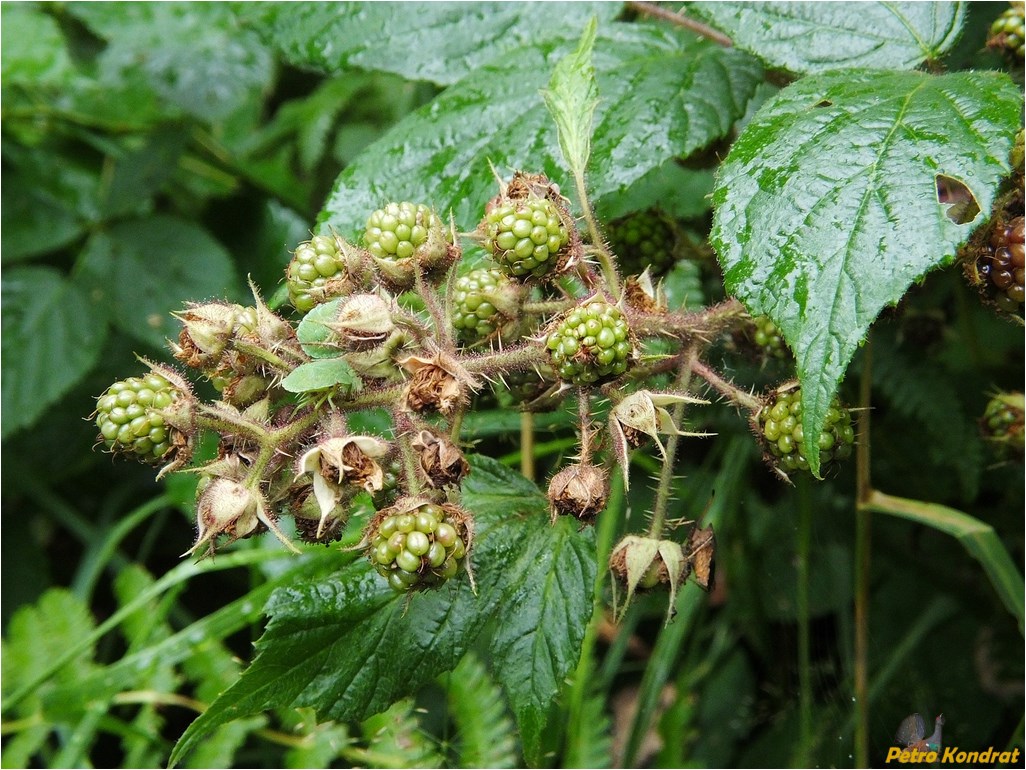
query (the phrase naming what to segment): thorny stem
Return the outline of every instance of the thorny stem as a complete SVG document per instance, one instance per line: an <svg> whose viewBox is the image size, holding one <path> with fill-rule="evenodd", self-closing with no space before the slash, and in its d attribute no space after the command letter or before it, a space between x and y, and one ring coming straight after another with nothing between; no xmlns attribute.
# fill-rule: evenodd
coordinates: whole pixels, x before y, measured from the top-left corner
<svg viewBox="0 0 1026 770"><path fill-rule="evenodd" d="M646 313L629 309L627 313L632 330L638 334L659 334L677 336L691 336L706 338L716 334L731 326L738 320L747 316L747 311L739 301L730 299L708 308L691 313Z"/></svg>
<svg viewBox="0 0 1026 770"><path fill-rule="evenodd" d="M680 437L677 433L671 433L666 440L666 451L657 488L653 514L648 536L657 540L661 539L665 523L666 511L673 479L676 452ZM693 368L697 364L696 353L691 351L685 363L681 366L676 385L682 391L686 391L690 382ZM675 425L679 425L683 417L685 405L682 401L675 406L671 416Z"/></svg>
<svg viewBox="0 0 1026 770"><path fill-rule="evenodd" d="M734 403L745 408L754 413L758 412L763 405L761 401L754 395L734 385L717 374L710 368L696 359L692 364L692 371L703 379L718 392Z"/></svg>
<svg viewBox="0 0 1026 770"><path fill-rule="evenodd" d="M580 429L580 464L585 465L590 464L591 454L591 410L590 397L588 391L584 388L578 388L578 414Z"/></svg>
<svg viewBox="0 0 1026 770"><path fill-rule="evenodd" d="M608 250L605 246L605 242L591 206L590 200L587 194L583 173L575 172L574 177L578 197L588 229L591 242L595 249L595 255L600 267L607 289L614 297L619 298L621 291L619 275Z"/></svg>
<svg viewBox="0 0 1026 770"><path fill-rule="evenodd" d="M553 300L549 301L527 302L522 305L522 313L526 315L545 315L554 314L568 310L576 305L576 300Z"/></svg>
<svg viewBox="0 0 1026 770"><path fill-rule="evenodd" d="M500 351L491 352L474 356L460 357L459 362L471 374L487 374L528 369L535 365L544 363L547 359L545 348L540 344L534 343L515 347Z"/></svg>
<svg viewBox="0 0 1026 770"><path fill-rule="evenodd" d="M413 424L405 413L398 409L392 411L395 434L395 439L400 451L400 460L403 470L406 483L406 490L409 495L415 495L419 493L422 485L417 471L418 465L416 454L412 446L412 436L414 428Z"/></svg>
<svg viewBox="0 0 1026 770"><path fill-rule="evenodd" d="M871 511L865 504L872 495L870 468L870 432L872 369L872 338L865 345L860 387L859 437L856 446L856 511L854 626L854 690L856 718L855 739L855 762L861 766L869 766L869 695L868 672L868 633L870 594Z"/></svg>
<svg viewBox="0 0 1026 770"><path fill-rule="evenodd" d="M432 319L433 324L446 350L452 350L454 346L453 341L451 324L448 319L450 318L439 304L434 288L429 286L424 279L420 265L414 261L415 284L417 291Z"/></svg>
<svg viewBox="0 0 1026 770"><path fill-rule="evenodd" d="M279 370L287 372L291 372L297 365L304 362L304 360L294 356L294 361L290 362L266 349L259 345L239 340L235 340L234 345L235 349L239 352L259 359Z"/></svg>
<svg viewBox="0 0 1026 770"><path fill-rule="evenodd" d="M681 26L724 47L732 47L732 40L718 31L700 22L691 19L650 2L632 0L627 3L628 7L644 15L662 19L676 25Z"/></svg>

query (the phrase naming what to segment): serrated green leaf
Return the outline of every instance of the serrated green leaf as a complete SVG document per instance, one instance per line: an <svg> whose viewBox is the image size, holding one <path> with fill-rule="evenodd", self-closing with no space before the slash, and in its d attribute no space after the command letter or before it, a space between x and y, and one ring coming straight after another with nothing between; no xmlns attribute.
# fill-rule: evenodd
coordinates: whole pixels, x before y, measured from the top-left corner
<svg viewBox="0 0 1026 770"><path fill-rule="evenodd" d="M575 176L583 178L589 157L594 114L599 101L592 58L598 20L593 18L584 30L577 50L560 60L554 70L548 86L541 92L546 105L556 124L559 143L565 162Z"/></svg>
<svg viewBox="0 0 1026 770"><path fill-rule="evenodd" d="M998 184L1009 167L1007 159L1015 132L1021 125L1022 96L1005 74L975 72L935 76L913 73L855 71L809 76L783 90L764 105L739 137L720 171L714 196L715 211L712 238L725 273L725 287L755 314L770 315L796 356L801 384L806 454L818 474L817 438L838 382L882 307L898 302L912 282L933 268L952 263L957 250L982 217L969 224L955 224L937 197L937 175L944 175L964 183L983 211L990 211Z"/></svg>
<svg viewBox="0 0 1026 770"><path fill-rule="evenodd" d="M465 768L514 768L518 763L514 726L508 715L501 691L481 661L472 652L467 654L446 681L450 714L456 727L459 744L459 766Z"/></svg>
<svg viewBox="0 0 1026 770"><path fill-rule="evenodd" d="M794 73L805 74L850 67L912 69L927 61L933 61L952 47L958 38L965 20L965 2L900 3L896 2L768 2L692 2L688 7L727 34L736 46L756 54L769 66L784 68Z"/></svg>
<svg viewBox="0 0 1026 770"><path fill-rule="evenodd" d="M594 529L579 530L579 522L562 517L552 526L522 533L523 547L516 562L508 566L505 572L510 592L503 600L502 619L491 642L491 659L516 716L525 758L533 767L542 765L541 734L552 706L567 677L577 664L586 627L591 619L593 590L596 570Z"/></svg>
<svg viewBox="0 0 1026 770"><path fill-rule="evenodd" d="M66 9L109 43L101 56L100 69L115 80L130 72L143 73L153 91L190 114L206 120L220 120L243 104L251 95L259 93L270 83L272 75L272 56L254 32L241 26L230 5L225 3L200 3L91 2L67 4Z"/></svg>
<svg viewBox="0 0 1026 770"><path fill-rule="evenodd" d="M110 306L114 322L129 336L160 348L167 338L176 339L181 326L169 315L187 302L210 298L224 299L241 295L231 258L224 247L203 229L187 221L164 215L120 222L91 237L81 258L81 280L92 288L91 296L99 297Z"/></svg>
<svg viewBox="0 0 1026 770"><path fill-rule="evenodd" d="M4 270L2 278L2 405L4 414L2 433L5 438L19 429L33 424L46 409L81 379L97 362L107 335L107 314L100 301L83 287L50 268L26 267Z"/></svg>
<svg viewBox="0 0 1026 770"><path fill-rule="evenodd" d="M313 361L300 365L282 380L281 386L286 390L293 393L301 393L339 387L344 394L351 395L362 390L363 384L361 379L344 359L334 358Z"/></svg>
<svg viewBox="0 0 1026 770"><path fill-rule="evenodd" d="M5 88L12 85L21 85L35 88L57 86L67 81L74 69L64 38L54 18L28 5L5 3L2 7L2 44L0 48L0 70Z"/></svg>
<svg viewBox="0 0 1026 770"><path fill-rule="evenodd" d="M390 72L412 80L425 80L444 85L452 84L491 61L523 45L568 36L566 30L577 29L593 16L610 21L619 14L623 4L586 2L559 5L557 10L547 3L445 2L375 3L263 3L242 12L277 47L291 64L336 73L352 68Z"/></svg>
<svg viewBox="0 0 1026 770"><path fill-rule="evenodd" d="M67 590L54 588L45 592L36 604L19 608L12 617L3 644L2 665L3 671L2 682L4 695L8 694L30 681L43 670L74 641L89 635L94 627L93 619L84 603ZM60 684L73 681L77 676L91 672L95 667L92 661L94 650L90 646L57 671L52 681L35 690L33 695L14 709L21 715L33 713L39 706L39 694ZM87 702L64 703L66 711L76 709L80 715Z"/></svg>
<svg viewBox="0 0 1026 770"><path fill-rule="evenodd" d="M460 229L473 230L481 217L484 204L495 194L495 180L488 162L507 177L514 168L543 172L559 184L567 184L553 125L539 93L556 63L575 47L576 42L547 42L522 48L473 73L403 120L369 148L341 174L319 220L352 237L361 230L369 213L389 199L428 202L443 214L452 209ZM725 135L743 111L763 72L755 59L742 52L723 48L684 31L643 24L608 23L598 31L593 59L601 102L598 108L592 143L593 167L589 175L589 191L594 200L621 190L670 158L688 154Z"/></svg>

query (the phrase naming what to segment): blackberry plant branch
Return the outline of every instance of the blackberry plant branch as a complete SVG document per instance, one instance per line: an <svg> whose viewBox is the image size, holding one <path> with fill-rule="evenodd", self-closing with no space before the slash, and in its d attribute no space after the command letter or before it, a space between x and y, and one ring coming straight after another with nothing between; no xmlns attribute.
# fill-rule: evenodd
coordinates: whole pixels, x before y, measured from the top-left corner
<svg viewBox="0 0 1026 770"><path fill-rule="evenodd" d="M711 387L736 405L756 413L762 408L763 404L761 400L753 394L735 385L719 375L705 364L696 359L692 363L691 369L697 375L706 381Z"/></svg>
<svg viewBox="0 0 1026 770"><path fill-rule="evenodd" d="M655 3L636 0L627 2L628 7L643 15L661 19L675 25L683 27L724 47L733 47L733 42L729 37L707 25L660 6Z"/></svg>
<svg viewBox="0 0 1026 770"><path fill-rule="evenodd" d="M667 508L673 479L676 454L680 436L676 433L670 433L666 440L666 450L657 487L653 513L649 529L649 537L657 540L661 539L665 525ZM689 385L694 367L697 362L696 352L691 349L679 371L675 386L680 392L686 392ZM685 403L681 402L675 405L672 415L673 425L679 425L683 419Z"/></svg>

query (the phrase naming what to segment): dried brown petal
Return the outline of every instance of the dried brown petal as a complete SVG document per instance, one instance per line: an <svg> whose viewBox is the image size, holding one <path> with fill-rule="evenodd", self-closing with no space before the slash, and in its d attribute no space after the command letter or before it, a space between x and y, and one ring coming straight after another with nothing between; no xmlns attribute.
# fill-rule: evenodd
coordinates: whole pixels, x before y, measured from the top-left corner
<svg viewBox="0 0 1026 770"><path fill-rule="evenodd" d="M704 529L696 527L691 534L689 544L691 552L689 556L695 581L702 589L708 592L714 587L715 579L715 538L712 525Z"/></svg>
<svg viewBox="0 0 1026 770"><path fill-rule="evenodd" d="M580 463L566 467L554 476L549 484L548 495L553 522L558 515L571 515L588 522L600 513L605 507L609 491L608 477L603 470L593 465Z"/></svg>
<svg viewBox="0 0 1026 770"><path fill-rule="evenodd" d="M430 357L420 356L410 356L399 362L412 375L406 391L406 403L408 408L415 412L437 411L446 416L450 416L463 406L469 402L469 390L476 390L481 383L471 375L452 357L440 352Z"/></svg>
<svg viewBox="0 0 1026 770"><path fill-rule="evenodd" d="M412 448L419 453L419 463L431 487L438 488L451 485L458 485L463 477L469 473L470 467L459 448L450 439L422 429L412 441Z"/></svg>

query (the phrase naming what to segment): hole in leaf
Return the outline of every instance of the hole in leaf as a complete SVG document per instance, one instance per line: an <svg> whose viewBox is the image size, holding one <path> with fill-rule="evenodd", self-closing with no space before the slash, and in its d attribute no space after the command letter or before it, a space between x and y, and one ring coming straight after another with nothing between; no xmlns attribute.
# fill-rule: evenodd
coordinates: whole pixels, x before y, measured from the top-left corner
<svg viewBox="0 0 1026 770"><path fill-rule="evenodd" d="M937 174L935 178L937 199L938 203L946 207L945 215L956 224L965 224L974 220L981 210L973 192L962 181L943 174Z"/></svg>
<svg viewBox="0 0 1026 770"><path fill-rule="evenodd" d="M833 102L828 99L822 99L813 106L819 108L823 108L833 106Z"/></svg>

